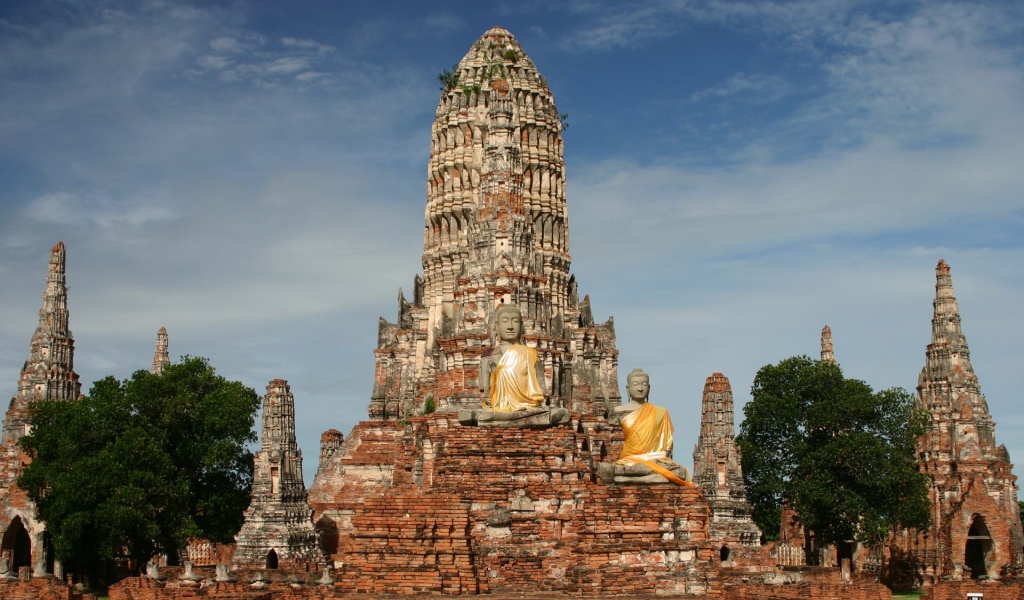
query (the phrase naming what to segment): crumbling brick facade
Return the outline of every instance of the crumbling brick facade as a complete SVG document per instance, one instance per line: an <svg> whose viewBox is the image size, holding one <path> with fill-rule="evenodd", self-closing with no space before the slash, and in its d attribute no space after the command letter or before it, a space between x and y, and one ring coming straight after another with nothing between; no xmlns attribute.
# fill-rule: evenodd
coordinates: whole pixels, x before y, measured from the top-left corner
<svg viewBox="0 0 1024 600"><path fill-rule="evenodd" d="M926 363L920 375L917 391L917 406L930 415L926 434L919 439L917 449L922 471L931 478L932 524L927 531L898 532L891 544L894 568L915 569L925 582L947 579L999 579L1020 574L1024 543L1018 511L1016 477L1005 446L996 444L994 423L970 361L970 353L961 326L961 320L948 264L941 259L937 266L931 343L926 348Z"/></svg>

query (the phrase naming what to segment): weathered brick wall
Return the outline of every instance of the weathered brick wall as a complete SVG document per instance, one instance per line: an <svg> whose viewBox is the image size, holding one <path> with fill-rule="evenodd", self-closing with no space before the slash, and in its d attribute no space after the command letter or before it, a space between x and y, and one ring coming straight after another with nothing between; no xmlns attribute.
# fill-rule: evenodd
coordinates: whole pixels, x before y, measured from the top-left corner
<svg viewBox="0 0 1024 600"><path fill-rule="evenodd" d="M26 581L20 580L10 580L0 579L0 599L7 600L96 600L96 596L91 594L75 593L72 588L64 583L53 578L33 578Z"/></svg>
<svg viewBox="0 0 1024 600"><path fill-rule="evenodd" d="M724 600L891 600L892 596L890 590L883 585L872 583L846 583L805 582L780 585L752 584L725 585Z"/></svg>
<svg viewBox="0 0 1024 600"><path fill-rule="evenodd" d="M988 581L984 582L974 581L946 581L938 582L926 587L922 590L921 600L964 600L970 592L979 592L983 594L984 600L1019 600L1024 597L1024 581L1016 580L1014 581Z"/></svg>

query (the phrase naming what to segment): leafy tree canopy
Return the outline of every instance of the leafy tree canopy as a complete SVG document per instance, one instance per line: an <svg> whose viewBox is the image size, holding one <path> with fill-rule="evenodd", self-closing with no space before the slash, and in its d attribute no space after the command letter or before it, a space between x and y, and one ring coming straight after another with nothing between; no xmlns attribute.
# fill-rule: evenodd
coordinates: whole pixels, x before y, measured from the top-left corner
<svg viewBox="0 0 1024 600"><path fill-rule="evenodd" d="M173 558L189 537L201 537L228 543L241 526L250 495L254 457L246 445L257 440L252 426L261 401L255 390L217 375L206 359L184 357L180 363L167 366L160 376L141 370L122 382L110 376L94 383L89 396L77 401L38 401L31 409L32 431L19 442L32 459L17 482L36 503L40 518L46 522L59 560L87 572L98 562L128 555L139 566L155 554L165 552Z"/></svg>
<svg viewBox="0 0 1024 600"><path fill-rule="evenodd" d="M820 545L852 540L876 544L898 527L924 528L929 522L928 478L919 471L915 462L915 441L924 431L925 415L914 407L914 397L901 387L875 392L865 382L844 378L839 365L800 356L762 367L756 375L737 440L742 452L744 475L755 521L768 536L779 531L782 506L788 502Z"/></svg>

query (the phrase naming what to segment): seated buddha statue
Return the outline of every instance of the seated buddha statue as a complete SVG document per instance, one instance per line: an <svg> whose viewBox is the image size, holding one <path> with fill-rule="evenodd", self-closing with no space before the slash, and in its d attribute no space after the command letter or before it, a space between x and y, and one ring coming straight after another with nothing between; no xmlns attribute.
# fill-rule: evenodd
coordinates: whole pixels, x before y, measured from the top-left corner
<svg viewBox="0 0 1024 600"><path fill-rule="evenodd" d="M672 461L671 456L674 429L667 409L648 403L650 389L649 375L641 369L634 369L627 377L627 391L631 401L613 409L609 419L612 423L619 422L624 434L624 443L620 458L613 464L601 462L598 466L598 475L606 483L650 484L671 482L678 485L693 485L686 468Z"/></svg>
<svg viewBox="0 0 1024 600"><path fill-rule="evenodd" d="M496 313L494 326L497 339L495 346L480 359L480 387L483 397L481 409L473 411L459 411L459 422L468 425L548 426L569 422L569 410L562 408L551 408L545 405L544 391L538 376L539 370L537 350L521 344L524 327L522 316L517 307L508 305L499 308Z"/></svg>

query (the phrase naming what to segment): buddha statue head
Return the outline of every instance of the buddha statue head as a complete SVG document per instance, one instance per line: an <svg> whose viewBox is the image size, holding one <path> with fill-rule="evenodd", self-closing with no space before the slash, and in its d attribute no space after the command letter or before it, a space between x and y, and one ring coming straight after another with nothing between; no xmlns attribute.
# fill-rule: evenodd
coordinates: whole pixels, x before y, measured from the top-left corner
<svg viewBox="0 0 1024 600"><path fill-rule="evenodd" d="M495 313L494 327L500 341L507 343L519 343L522 335L525 331L525 327L520 310L516 306L510 305L502 305Z"/></svg>
<svg viewBox="0 0 1024 600"><path fill-rule="evenodd" d="M627 392L631 400L640 403L646 402L650 392L649 375L641 369L637 368L631 371L627 376Z"/></svg>

